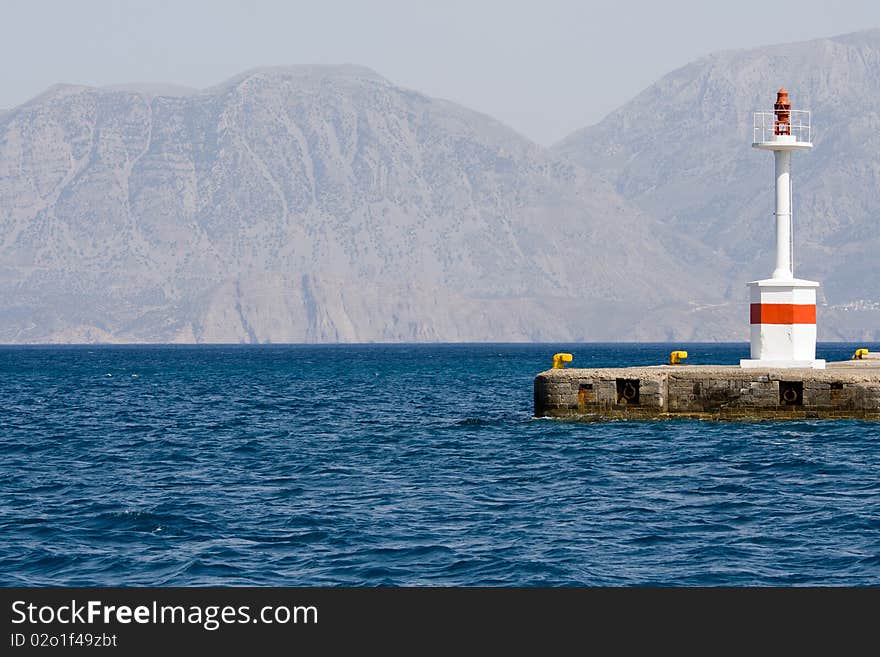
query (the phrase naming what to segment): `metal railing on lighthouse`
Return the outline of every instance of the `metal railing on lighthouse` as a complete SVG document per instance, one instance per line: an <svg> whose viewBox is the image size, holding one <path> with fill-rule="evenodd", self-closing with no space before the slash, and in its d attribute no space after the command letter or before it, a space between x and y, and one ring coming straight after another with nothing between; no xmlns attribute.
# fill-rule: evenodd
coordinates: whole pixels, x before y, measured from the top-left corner
<svg viewBox="0 0 880 657"><path fill-rule="evenodd" d="M811 111L807 110L791 110L787 110L789 120L786 131L778 134L779 122L775 111L755 111L753 118L753 144L776 142L780 136L787 136L797 143L812 143Z"/></svg>

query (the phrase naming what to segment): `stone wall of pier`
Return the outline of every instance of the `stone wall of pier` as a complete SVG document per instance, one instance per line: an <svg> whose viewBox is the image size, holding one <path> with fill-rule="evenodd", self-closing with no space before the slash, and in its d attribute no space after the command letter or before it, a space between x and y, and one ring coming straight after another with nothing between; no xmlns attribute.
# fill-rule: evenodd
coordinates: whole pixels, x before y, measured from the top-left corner
<svg viewBox="0 0 880 657"><path fill-rule="evenodd" d="M794 419L830 417L880 419L880 369L778 370L766 372L729 367L667 367L549 370L536 376L534 383L535 416L559 416L591 418L635 418L690 417L724 419Z"/></svg>

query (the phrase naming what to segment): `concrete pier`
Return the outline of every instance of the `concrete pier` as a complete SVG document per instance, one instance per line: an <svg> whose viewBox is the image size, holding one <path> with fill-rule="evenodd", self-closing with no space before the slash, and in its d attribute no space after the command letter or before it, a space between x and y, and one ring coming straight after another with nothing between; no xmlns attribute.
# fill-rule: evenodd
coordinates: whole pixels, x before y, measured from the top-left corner
<svg viewBox="0 0 880 657"><path fill-rule="evenodd" d="M825 370L803 368L769 369L744 369L737 366L715 366L669 365L638 367L586 369L574 368L552 369L539 373L534 379L534 412L536 417L550 416L584 420L689 418L742 420L767 419L851 418L880 420L880 355L870 354L863 359L828 363Z"/></svg>

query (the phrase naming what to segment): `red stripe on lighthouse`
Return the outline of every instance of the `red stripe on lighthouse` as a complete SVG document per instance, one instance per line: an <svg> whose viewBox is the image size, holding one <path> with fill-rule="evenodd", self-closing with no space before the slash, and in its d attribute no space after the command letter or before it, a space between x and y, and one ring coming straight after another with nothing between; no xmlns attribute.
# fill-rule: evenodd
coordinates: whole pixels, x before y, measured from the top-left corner
<svg viewBox="0 0 880 657"><path fill-rule="evenodd" d="M750 307L750 324L816 324L816 306L812 304L770 304L752 303Z"/></svg>

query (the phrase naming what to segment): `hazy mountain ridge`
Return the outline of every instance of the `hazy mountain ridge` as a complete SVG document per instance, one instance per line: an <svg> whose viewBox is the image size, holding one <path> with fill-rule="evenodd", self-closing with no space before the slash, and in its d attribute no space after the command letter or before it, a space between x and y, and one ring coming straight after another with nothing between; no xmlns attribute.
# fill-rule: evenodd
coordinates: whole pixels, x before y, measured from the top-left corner
<svg viewBox="0 0 880 657"><path fill-rule="evenodd" d="M396 85L364 67L273 67L250 70L205 90L137 84L100 88L61 84L0 116L0 342L221 342L539 340L746 340L748 333L745 282L770 274L772 254L772 157L750 149L752 110L770 108L777 87L788 86L796 107L813 109L815 151L794 157L796 273L821 280L820 339L880 339L880 279L877 262L880 167L880 29L832 39L711 55L669 74L606 119L546 150L486 115Z"/></svg>
<svg viewBox="0 0 880 657"><path fill-rule="evenodd" d="M198 93L164 96L117 87L98 89L60 84L0 119L0 340L7 342L74 341L224 341L519 340L663 338L675 329L661 318L687 306L674 293L689 280L685 271L654 239L654 220L629 206L609 186L578 167L557 158L487 116L395 86L367 69L347 66L257 69Z"/></svg>
<svg viewBox="0 0 880 657"><path fill-rule="evenodd" d="M796 154L793 164L796 274L822 281L819 338L880 339L880 233L877 229L880 207L880 29L833 38L757 49L717 53L672 72L596 125L576 132L553 149L609 180L620 194L666 225L664 242L672 248L681 235L697 239L700 248L713 250L723 278L736 284L722 290L718 300L738 299L745 281L770 274L773 255L773 157L750 148L753 110L771 109L777 88L784 85L791 93L794 108L812 109L815 147L811 153Z"/></svg>

